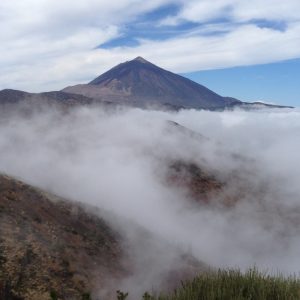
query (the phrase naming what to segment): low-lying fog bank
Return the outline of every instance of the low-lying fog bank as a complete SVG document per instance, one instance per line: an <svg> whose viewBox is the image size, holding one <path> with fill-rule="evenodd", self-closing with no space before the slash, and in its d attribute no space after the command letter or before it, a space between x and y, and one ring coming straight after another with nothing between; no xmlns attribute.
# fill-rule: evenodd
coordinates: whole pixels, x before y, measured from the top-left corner
<svg viewBox="0 0 300 300"><path fill-rule="evenodd" d="M117 111L106 111L99 108L81 108L68 113L50 112L40 112L30 117L15 113L10 116L0 116L0 172L12 175L32 184L62 196L96 206L107 212L103 217L116 226L128 237L136 265L136 274L124 282L124 288L140 285L141 290L150 289L160 280L159 274L169 269L178 259L178 253L187 253L213 267L238 267L244 269L255 265L259 268L288 273L299 272L300 222L300 167L300 111L293 110L213 112L189 110L172 113L134 109L121 109ZM167 179L170 162L181 161L198 165L224 184L223 194L204 204L191 201L186 189L170 184ZM141 244L140 231L135 228L143 228L152 235ZM231 205L224 205L221 198L225 197L235 199ZM168 121L174 121L188 129L187 130Z"/></svg>

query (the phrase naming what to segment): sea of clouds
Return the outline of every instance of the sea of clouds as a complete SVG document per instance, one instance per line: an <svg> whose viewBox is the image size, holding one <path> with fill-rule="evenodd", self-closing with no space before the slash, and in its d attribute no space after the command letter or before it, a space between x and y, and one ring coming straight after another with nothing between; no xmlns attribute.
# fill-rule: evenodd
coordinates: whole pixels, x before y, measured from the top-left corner
<svg viewBox="0 0 300 300"><path fill-rule="evenodd" d="M288 274L299 272L300 224L300 110L271 110L214 112L190 110L182 110L178 112L165 112L124 108L109 110L97 107L85 107L62 113L58 111L41 111L32 115L20 114L16 111L0 117L0 171L63 197L99 207L107 221L126 235L137 273L122 283L124 289L140 287L141 291L153 288L161 279L160 275L175 265L180 254L187 253L210 267L238 267L244 270L255 265L260 269ZM174 160L197 164L224 184L223 195L219 195L208 204L202 205L189 199L187 191L169 183L167 179L170 165ZM221 204L224 195L235 199L235 204L227 207ZM150 237L142 240L140 229L148 233ZM186 128L178 126L168 121L174 121Z"/></svg>

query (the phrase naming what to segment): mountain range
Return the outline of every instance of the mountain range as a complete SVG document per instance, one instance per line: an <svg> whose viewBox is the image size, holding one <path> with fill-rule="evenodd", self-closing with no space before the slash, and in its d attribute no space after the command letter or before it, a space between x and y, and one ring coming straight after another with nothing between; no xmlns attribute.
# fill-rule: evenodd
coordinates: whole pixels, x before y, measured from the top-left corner
<svg viewBox="0 0 300 300"><path fill-rule="evenodd" d="M186 109L196 109L219 110L230 109L234 107L239 107L247 109L253 109L269 107L272 108L282 108L288 106L282 106L253 102L255 103L244 102L234 98L221 96L202 85L179 75L163 69L149 62L140 56L132 60L122 63L114 67L90 82L86 84L80 84L67 87L60 91L33 94L15 90L4 90L0 91L0 104L10 104L20 102L44 103L71 106L79 104L79 105L92 104L92 103L126 105L135 107L173 110Z"/></svg>

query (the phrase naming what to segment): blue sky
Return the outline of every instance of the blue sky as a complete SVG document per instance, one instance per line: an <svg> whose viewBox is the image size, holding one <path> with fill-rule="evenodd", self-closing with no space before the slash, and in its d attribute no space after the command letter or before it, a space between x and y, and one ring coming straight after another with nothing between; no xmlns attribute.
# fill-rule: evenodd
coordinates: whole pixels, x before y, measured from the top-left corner
<svg viewBox="0 0 300 300"><path fill-rule="evenodd" d="M205 85L223 95L228 95L250 101L260 100L300 106L299 94L300 22L300 0L254 0L250 1L236 0L156 0L149 1L135 0L106 1L102 0L22 0L2 0L0 4L0 70L0 88L12 88L30 91L58 90L70 85L87 82L119 63L141 56L154 63L173 72L179 73Z"/></svg>
<svg viewBox="0 0 300 300"><path fill-rule="evenodd" d="M202 84L220 94L226 96L231 96L244 101L262 101L279 104L283 104L295 106L300 106L300 59L294 59L275 63L243 67L239 67L215 70L202 71L183 74L186 77Z"/></svg>

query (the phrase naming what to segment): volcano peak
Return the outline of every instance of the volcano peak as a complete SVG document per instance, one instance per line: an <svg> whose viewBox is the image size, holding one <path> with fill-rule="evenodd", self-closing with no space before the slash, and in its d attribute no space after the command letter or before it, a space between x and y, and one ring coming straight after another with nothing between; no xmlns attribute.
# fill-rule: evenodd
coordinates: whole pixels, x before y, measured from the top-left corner
<svg viewBox="0 0 300 300"><path fill-rule="evenodd" d="M143 63L149 63L149 61L148 61L142 57L140 56L139 56L134 59L133 60L133 61L137 61Z"/></svg>
<svg viewBox="0 0 300 300"><path fill-rule="evenodd" d="M239 101L232 98L225 98L203 86L186 78L163 69L148 61L139 55L135 59L119 64L96 78L87 84L67 88L63 91L83 95L94 99L97 101L108 101L141 107L154 106L165 106L166 104L171 107L179 107L199 109L221 109Z"/></svg>

